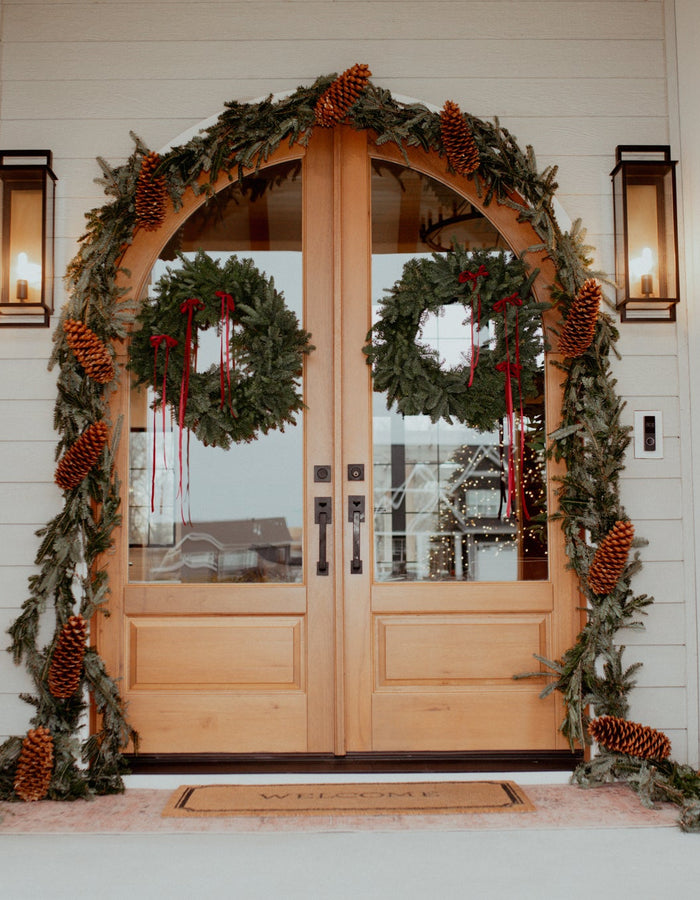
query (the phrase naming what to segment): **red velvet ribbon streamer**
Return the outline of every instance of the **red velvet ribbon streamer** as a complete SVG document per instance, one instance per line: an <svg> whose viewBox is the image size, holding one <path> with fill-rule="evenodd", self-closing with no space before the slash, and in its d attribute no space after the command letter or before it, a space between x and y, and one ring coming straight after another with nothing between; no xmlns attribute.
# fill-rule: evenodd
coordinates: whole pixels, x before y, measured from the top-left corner
<svg viewBox="0 0 700 900"><path fill-rule="evenodd" d="M165 355L161 402L162 412L163 452L164 465L167 469L165 442L166 428L166 407L167 403L166 396L167 374L170 350L179 342L174 338L165 334L151 336L150 343L154 350L154 373L153 382L154 388L157 380L157 366L158 350L161 344L165 344ZM153 450L151 504L151 511L154 512L155 508L156 455L156 437L157 429L156 424L157 418L156 405L154 404L153 413L154 417L153 426Z"/></svg>
<svg viewBox="0 0 700 900"><path fill-rule="evenodd" d="M464 271L459 274L458 279L459 283L464 283L471 282L472 299L471 302L471 351L470 374L468 385L470 388L473 384L474 374L478 364L480 349L480 344L475 344L474 333L475 335L474 325L475 317L477 324L477 334L480 329L481 303L481 297L477 292L477 303L476 318L474 311L474 295L476 292L477 281L479 277L485 277L490 274L483 264L474 272L468 271Z"/></svg>
<svg viewBox="0 0 700 900"><path fill-rule="evenodd" d="M514 412L511 379L514 373L519 380L521 368L507 359L496 365L496 370L505 373L505 395L508 424L509 441L508 450L508 483L506 516L510 517L512 510L512 503L515 496L515 468L512 449L514 444Z"/></svg>
<svg viewBox="0 0 700 900"><path fill-rule="evenodd" d="M519 337L519 318L518 311L522 304L522 300L516 292L501 299L494 304L494 312L503 312L504 320L504 332L506 359L496 365L496 369L505 373L505 394L509 433L508 464L508 494L506 516L511 515L513 501L516 495L515 480L515 468L513 456L513 449L515 440L514 406L513 402L511 378L515 376L517 380L519 397L520 431L520 463L521 481L524 473L524 417L521 378L521 371ZM511 362L508 338L507 319L507 308L511 304L515 309L515 361ZM526 519L530 518L526 505L524 493L521 486L520 494L523 514Z"/></svg>
<svg viewBox="0 0 700 900"><path fill-rule="evenodd" d="M231 406L231 378L230 374L232 366L230 347L230 337L231 315L235 309L235 299L229 294L218 290L214 293L221 299L220 330L220 385L221 391L220 408L223 409L225 402L227 388L229 409L233 412Z"/></svg>
<svg viewBox="0 0 700 900"><path fill-rule="evenodd" d="M189 388L191 361L192 357L193 319L195 312L204 309L204 304L200 299L192 297L184 301L180 307L180 312L187 317L183 373L182 377L178 418L179 430L179 495L181 499L181 513L184 525L186 524L182 507L183 493L182 485L183 474L182 442L184 426L184 420Z"/></svg>

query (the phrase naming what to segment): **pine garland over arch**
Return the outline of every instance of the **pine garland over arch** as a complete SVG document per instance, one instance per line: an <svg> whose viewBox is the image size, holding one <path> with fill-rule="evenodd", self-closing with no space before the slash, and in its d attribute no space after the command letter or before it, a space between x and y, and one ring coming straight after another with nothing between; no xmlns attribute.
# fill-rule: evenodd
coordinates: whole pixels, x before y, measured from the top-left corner
<svg viewBox="0 0 700 900"><path fill-rule="evenodd" d="M282 143L305 145L317 124L316 103L338 78L329 74L277 101L271 97L255 104L230 102L212 127L158 159L134 134L135 150L125 164L115 168L99 159L107 204L87 213L87 229L67 273L69 297L59 319L50 366L58 368L58 393L54 419L59 438L56 458L60 458L93 423L106 422L110 436L98 461L79 484L64 490L64 509L39 532L38 571L29 581L29 597L9 631L14 662L25 664L36 685L33 695L23 697L36 708L31 727L48 729L53 741L54 765L46 796L57 799L123 791L123 748L134 739L117 688L93 647L85 649L81 689L69 698L55 698L46 685L50 662L65 624L77 613L87 621L102 613L109 601L109 585L99 558L111 545L113 530L120 520L120 483L113 469L121 422L109 420L108 399L120 376L103 383L90 378L71 349L64 324L81 321L114 355L113 343L125 341L133 313L127 295L117 284L121 258L141 224L143 198L138 189L145 163L153 182L164 186L168 201L178 210L187 191L211 195L222 172L240 182L246 169L258 169ZM602 597L590 591L585 580L596 548L617 521L627 519L620 502L619 481L630 431L619 422L622 408L608 362L619 335L610 316L604 311L597 316L592 343L581 355L560 364L565 384L561 423L550 436L552 455L566 461L567 471L559 487L561 521L570 563L578 575L588 607L587 622L575 644L561 660L548 662L553 679L547 689L562 691L567 711L562 730L571 743L588 741L586 706L592 704L597 715L627 716L627 695L633 684L634 666L624 669L617 630L636 622L651 598L632 594L630 579L639 567L638 554L627 564L611 594ZM533 229L558 272L550 293L564 319L584 282L596 277L578 220L567 233L561 230L553 210L557 168L538 171L533 148L522 149L505 127L464 114L463 119L478 156L478 166L467 177L473 180L483 205L504 204ZM358 130L368 130L378 145L390 142L402 149L413 147L445 155L439 114L423 105L397 102L388 91L368 81L345 113L344 123ZM13 784L24 739L13 736L0 747L0 798L18 799ZM99 731L80 743L79 728L86 709L85 693L92 695L101 725ZM45 648L39 646L39 618L51 607L56 617L55 636Z"/></svg>

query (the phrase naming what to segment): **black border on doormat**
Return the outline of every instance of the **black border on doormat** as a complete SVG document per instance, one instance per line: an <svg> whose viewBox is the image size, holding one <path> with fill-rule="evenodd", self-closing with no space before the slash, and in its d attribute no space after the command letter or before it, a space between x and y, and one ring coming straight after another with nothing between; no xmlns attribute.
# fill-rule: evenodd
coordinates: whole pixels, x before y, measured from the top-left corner
<svg viewBox="0 0 700 900"><path fill-rule="evenodd" d="M344 756L335 756L327 754L222 754L218 753L174 754L143 753L125 755L132 774L183 774L280 773L307 772L311 773L450 772L498 772L573 771L583 760L583 751L476 751L460 753L350 753Z"/></svg>

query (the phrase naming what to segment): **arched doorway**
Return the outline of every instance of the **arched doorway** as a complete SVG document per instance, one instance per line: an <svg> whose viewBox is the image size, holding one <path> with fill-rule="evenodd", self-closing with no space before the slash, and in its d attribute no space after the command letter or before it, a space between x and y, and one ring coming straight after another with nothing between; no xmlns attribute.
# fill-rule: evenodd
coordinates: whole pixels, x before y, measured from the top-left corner
<svg viewBox="0 0 700 900"><path fill-rule="evenodd" d="M161 501L161 523L146 520L139 531L137 456L150 460L147 400L129 394L126 377L115 405L129 423L131 448L123 441L118 463L124 483L131 482L130 521L117 534L115 555L110 562L111 616L99 622L98 646L111 674L122 678L123 694L144 753L310 753L333 754L554 751L567 748L558 728L563 714L558 693L540 700L544 679L513 680L512 675L533 669L533 653L555 660L575 641L577 593L557 524L546 524L534 565L524 560L524 525L497 526L490 489L472 485L471 501L483 511L439 534L458 484L468 489L466 470L479 468L485 484L497 473L497 441L401 422L374 395L362 350L371 321L372 300L398 276L403 258L429 250L417 228L426 210L426 184L438 204L467 201L482 218L485 245L497 234L517 253L539 242L529 226L517 222L514 210L494 204L482 211L471 181L451 176L440 156L372 144L369 133L339 127L315 132L308 145L279 151L268 161L258 193L254 186L218 205L191 194L156 234L138 233L122 261L133 296L142 296L162 257L172 257L172 246L191 252L206 232L209 252L236 252L242 255L288 254L276 285L298 301L298 312L316 347L304 370L305 414L296 429L269 444L231 450L213 477L208 456L200 466L210 480L199 481L194 457L192 495L202 507L190 532L175 524L180 512ZM542 417L556 423L560 405L559 378L547 365ZM554 272L547 258L533 254L530 264L541 268L537 291L543 301ZM240 223L242 210L247 222L235 240L216 246L228 218ZM546 464L547 509L554 510L553 463ZM274 498L277 508L242 495L252 487L254 497ZM231 185L226 175L215 186L222 199Z"/></svg>

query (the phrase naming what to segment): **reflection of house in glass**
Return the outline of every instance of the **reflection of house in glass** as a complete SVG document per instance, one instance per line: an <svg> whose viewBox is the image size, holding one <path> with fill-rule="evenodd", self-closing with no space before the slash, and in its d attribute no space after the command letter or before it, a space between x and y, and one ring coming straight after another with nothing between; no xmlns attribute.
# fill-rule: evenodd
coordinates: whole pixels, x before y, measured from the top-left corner
<svg viewBox="0 0 700 900"><path fill-rule="evenodd" d="M191 525L175 525L175 543L170 549L150 550L150 580L198 583L213 582L257 583L262 582L297 581L301 579L301 548L291 533L284 518L263 518L220 522L197 522Z"/></svg>
<svg viewBox="0 0 700 900"><path fill-rule="evenodd" d="M544 478L544 458L535 448L536 431L527 432L523 484L530 516L526 517L520 503L510 517L506 517L507 451L498 432L479 433L463 427L431 423L424 417L401 417L391 412L386 427L375 427L375 487L376 576L378 580L505 581L547 578ZM389 440L381 446L376 441L383 431Z"/></svg>

